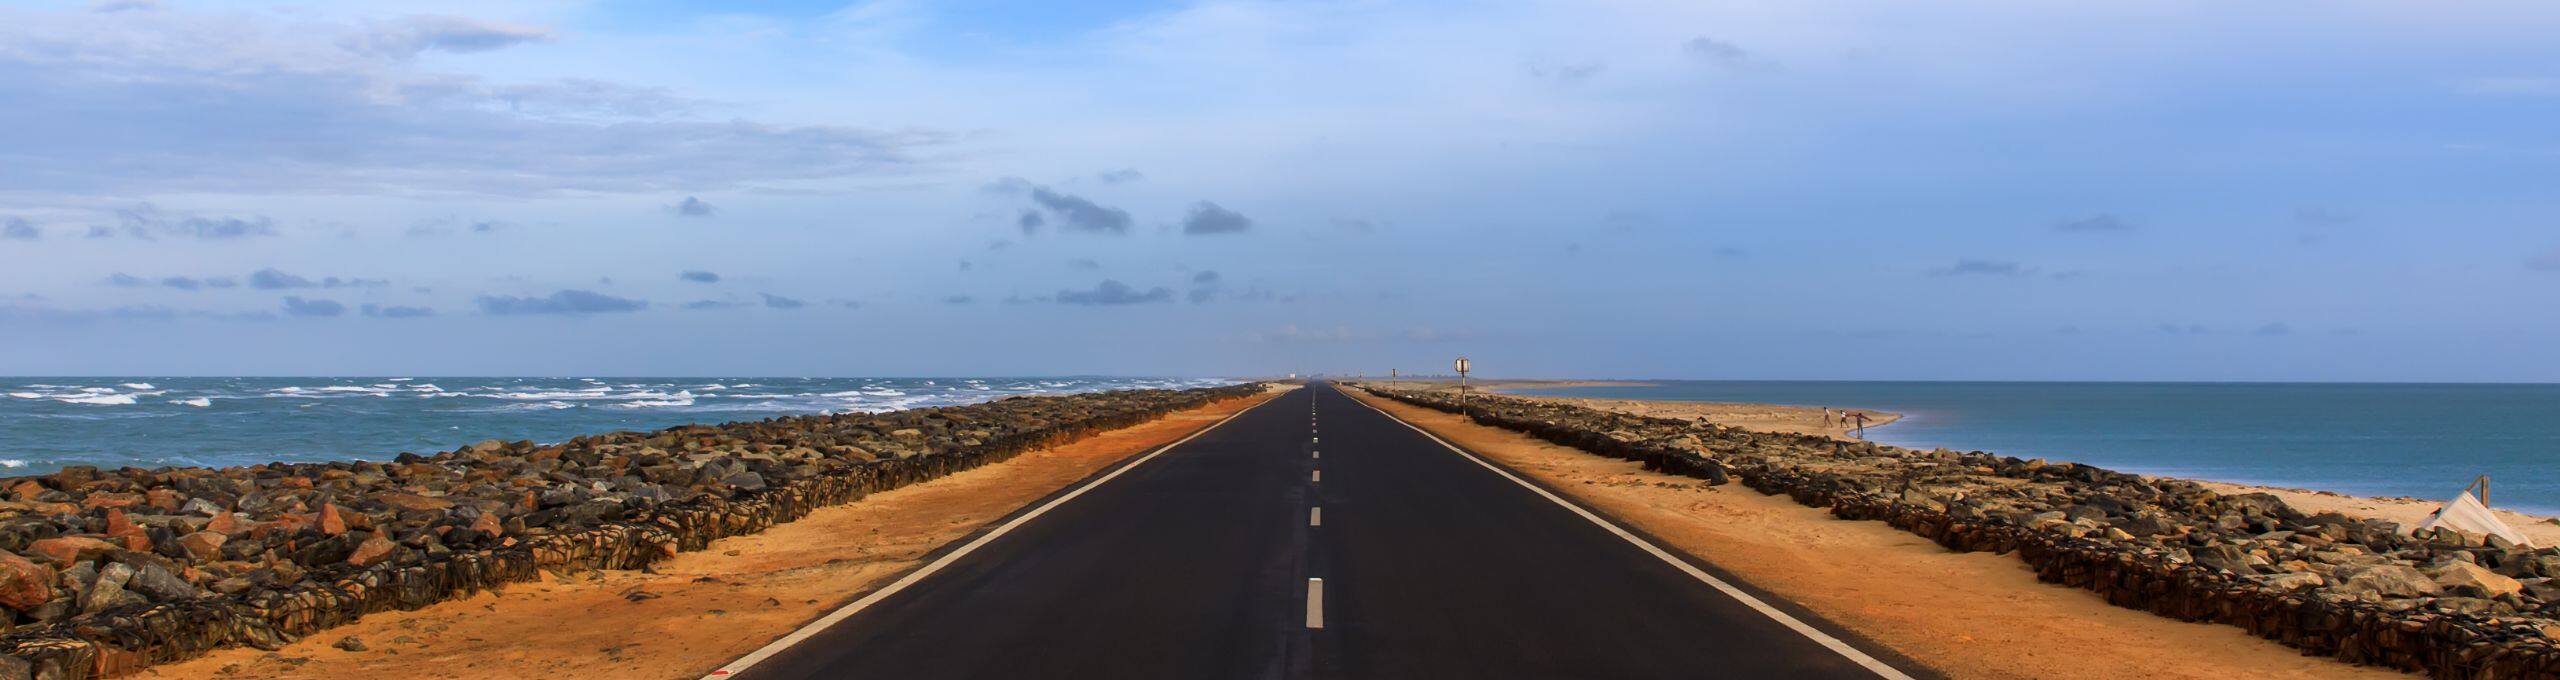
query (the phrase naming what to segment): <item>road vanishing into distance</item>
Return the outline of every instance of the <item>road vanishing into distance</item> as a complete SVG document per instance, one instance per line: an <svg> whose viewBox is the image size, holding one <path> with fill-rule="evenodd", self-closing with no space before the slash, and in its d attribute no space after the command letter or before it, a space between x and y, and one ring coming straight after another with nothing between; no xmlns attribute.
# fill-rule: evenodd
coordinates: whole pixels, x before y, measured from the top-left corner
<svg viewBox="0 0 2560 680"><path fill-rule="evenodd" d="M1903 678L1907 667L1790 608L1771 604L1320 382L1285 394L1036 506L900 581L709 677L763 680L866 678L1285 679L1308 678Z"/></svg>

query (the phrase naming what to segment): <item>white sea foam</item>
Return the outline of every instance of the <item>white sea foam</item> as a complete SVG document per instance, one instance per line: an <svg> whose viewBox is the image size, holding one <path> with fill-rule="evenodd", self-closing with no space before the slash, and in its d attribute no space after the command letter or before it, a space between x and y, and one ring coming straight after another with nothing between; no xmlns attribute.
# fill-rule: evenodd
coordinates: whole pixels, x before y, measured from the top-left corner
<svg viewBox="0 0 2560 680"><path fill-rule="evenodd" d="M36 399L47 398L48 395L32 392L9 392L7 396L24 399Z"/></svg>
<svg viewBox="0 0 2560 680"><path fill-rule="evenodd" d="M693 406L695 402L694 398L687 397L675 399L637 400L612 404L613 407L634 409L645 408L659 408Z"/></svg>
<svg viewBox="0 0 2560 680"><path fill-rule="evenodd" d="M201 408L210 407L212 402L210 398L202 397L195 397L195 398L172 400L171 403Z"/></svg>
<svg viewBox="0 0 2560 680"><path fill-rule="evenodd" d="M122 386L130 389L141 390L148 390L155 389L155 386L149 383L121 383Z"/></svg>
<svg viewBox="0 0 2560 680"><path fill-rule="evenodd" d="M28 465L27 461L19 459L0 459L0 467L11 468L19 468Z"/></svg>
<svg viewBox="0 0 2560 680"><path fill-rule="evenodd" d="M67 397L56 398L56 401L66 403L100 405L131 405L137 403L133 395L113 394L91 396Z"/></svg>

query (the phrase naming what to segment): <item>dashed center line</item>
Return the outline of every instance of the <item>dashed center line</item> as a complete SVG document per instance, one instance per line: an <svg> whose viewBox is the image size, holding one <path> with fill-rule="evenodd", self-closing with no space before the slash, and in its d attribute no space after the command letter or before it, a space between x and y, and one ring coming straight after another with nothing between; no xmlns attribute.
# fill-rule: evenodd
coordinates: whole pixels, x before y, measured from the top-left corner
<svg viewBox="0 0 2560 680"><path fill-rule="evenodd" d="M1320 629L1324 627L1323 601L1323 580L1319 578L1308 578L1306 626L1312 629Z"/></svg>
<svg viewBox="0 0 2560 680"><path fill-rule="evenodd" d="M1321 526L1321 507L1310 507L1309 526Z"/></svg>
<svg viewBox="0 0 2560 680"><path fill-rule="evenodd" d="M1315 482L1320 483L1321 479L1321 470L1316 470L1311 472L1311 482Z"/></svg>

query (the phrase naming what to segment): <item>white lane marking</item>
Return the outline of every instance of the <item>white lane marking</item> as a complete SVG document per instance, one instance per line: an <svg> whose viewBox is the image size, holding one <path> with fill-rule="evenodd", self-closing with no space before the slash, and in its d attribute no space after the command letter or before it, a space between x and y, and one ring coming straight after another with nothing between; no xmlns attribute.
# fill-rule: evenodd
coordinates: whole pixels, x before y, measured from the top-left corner
<svg viewBox="0 0 2560 680"><path fill-rule="evenodd" d="M1706 572L1590 511L1446 441L1434 434L1401 419L1363 400L1356 400L1382 415L1413 430L1449 450L1565 508L1683 572L1881 677L1893 680L1914 680L1910 676L1748 593Z"/></svg>
<svg viewBox="0 0 2560 680"><path fill-rule="evenodd" d="M1136 460L1025 513L896 581L832 612L755 651L703 676L703 680L726 680L791 647L930 576L978 549L1024 524L1173 449L1205 434L1261 406L1257 405L1231 414L1207 427L1157 449Z"/></svg>
<svg viewBox="0 0 2560 680"><path fill-rule="evenodd" d="M1316 470L1311 472L1311 482L1315 482L1320 483L1321 479L1321 470Z"/></svg>
<svg viewBox="0 0 2560 680"><path fill-rule="evenodd" d="M1309 526L1321 526L1321 507L1310 507Z"/></svg>
<svg viewBox="0 0 2560 680"><path fill-rule="evenodd" d="M1320 451L1311 451L1311 459L1320 459Z"/></svg>
<svg viewBox="0 0 2560 680"><path fill-rule="evenodd" d="M1306 626L1312 629L1320 629L1324 627L1323 587L1324 583L1322 578L1308 578Z"/></svg>

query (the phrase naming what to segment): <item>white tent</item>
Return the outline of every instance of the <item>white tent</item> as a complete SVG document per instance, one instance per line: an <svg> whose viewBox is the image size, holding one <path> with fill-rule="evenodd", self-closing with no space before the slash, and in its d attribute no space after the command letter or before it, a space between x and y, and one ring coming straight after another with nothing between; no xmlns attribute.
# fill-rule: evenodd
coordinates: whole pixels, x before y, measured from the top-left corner
<svg viewBox="0 0 2560 680"><path fill-rule="evenodd" d="M2467 487L2461 495L2442 506L2434 515L2417 527L2418 532L2433 527L2442 527L2473 534L2487 534L2499 536L2519 546L2532 546L2530 540L2500 520Z"/></svg>

